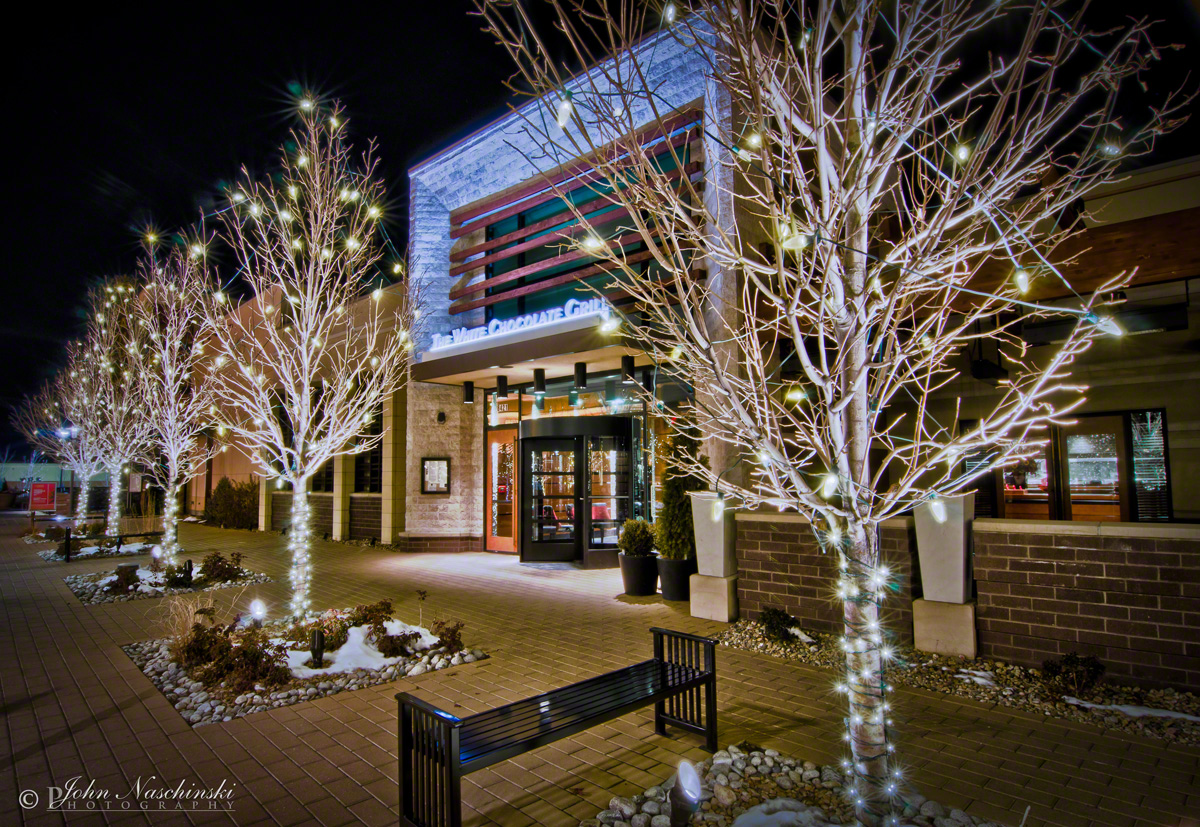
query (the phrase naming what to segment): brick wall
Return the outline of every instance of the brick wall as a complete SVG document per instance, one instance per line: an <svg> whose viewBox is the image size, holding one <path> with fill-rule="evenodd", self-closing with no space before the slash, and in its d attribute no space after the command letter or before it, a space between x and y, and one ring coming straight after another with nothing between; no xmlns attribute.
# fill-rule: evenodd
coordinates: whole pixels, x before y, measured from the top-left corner
<svg viewBox="0 0 1200 827"><path fill-rule="evenodd" d="M350 496L349 501L349 539L354 540L373 539L379 539L381 535L381 510L382 500L380 496Z"/></svg>
<svg viewBox="0 0 1200 827"><path fill-rule="evenodd" d="M324 534L333 532L333 495L310 493L308 499L310 511L310 530L314 536L320 537ZM271 530L280 531L291 525L292 495L290 491L277 491L271 493Z"/></svg>
<svg viewBox="0 0 1200 827"><path fill-rule="evenodd" d="M754 620L767 607L781 607L798 618L804 627L824 632L838 632L842 628L840 603L836 600L837 556L821 553L806 521L738 518L737 523L738 598L741 615ZM881 528L882 556L901 587L885 606L887 626L904 642L912 642L912 574L916 569L916 542L911 520L892 520Z"/></svg>
<svg viewBox="0 0 1200 827"><path fill-rule="evenodd" d="M1104 536L1103 530L1090 533L1009 533L1002 521L977 521L974 542L980 655L1038 667L1043 660L1073 651L1096 655L1106 665L1108 677L1152 685L1200 688L1200 541L1184 537ZM1183 533L1164 527L1160 533Z"/></svg>

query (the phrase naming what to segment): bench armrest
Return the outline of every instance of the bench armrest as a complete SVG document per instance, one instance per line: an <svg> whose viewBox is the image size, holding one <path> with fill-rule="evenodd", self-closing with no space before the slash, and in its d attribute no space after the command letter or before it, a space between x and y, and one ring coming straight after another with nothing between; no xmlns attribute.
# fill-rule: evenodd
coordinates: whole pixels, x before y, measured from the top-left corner
<svg viewBox="0 0 1200 827"><path fill-rule="evenodd" d="M652 626L655 660L665 663L676 664L703 671L707 674L715 674L715 648L718 642L714 639L677 631Z"/></svg>

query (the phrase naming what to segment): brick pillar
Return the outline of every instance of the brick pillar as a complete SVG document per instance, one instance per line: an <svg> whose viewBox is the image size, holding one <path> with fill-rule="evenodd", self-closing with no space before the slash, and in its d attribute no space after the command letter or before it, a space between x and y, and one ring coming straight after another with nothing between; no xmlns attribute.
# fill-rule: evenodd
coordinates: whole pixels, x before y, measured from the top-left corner
<svg viewBox="0 0 1200 827"><path fill-rule="evenodd" d="M407 389L402 389L384 402L382 429L383 436L382 455L381 541L386 544L393 543L405 529L406 485Z"/></svg>
<svg viewBox="0 0 1200 827"><path fill-rule="evenodd" d="M350 495L354 488L355 454L334 456L334 479L332 511L332 538L336 540L345 540L349 538L350 515Z"/></svg>
<svg viewBox="0 0 1200 827"><path fill-rule="evenodd" d="M260 478L259 483L259 531L270 531L272 518L272 493L274 489L274 483L265 476Z"/></svg>

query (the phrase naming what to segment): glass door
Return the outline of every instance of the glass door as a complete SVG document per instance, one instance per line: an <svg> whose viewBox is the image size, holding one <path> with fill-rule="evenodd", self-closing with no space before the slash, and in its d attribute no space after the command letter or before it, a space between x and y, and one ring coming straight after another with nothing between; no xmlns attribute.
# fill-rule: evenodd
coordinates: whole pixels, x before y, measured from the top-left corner
<svg viewBox="0 0 1200 827"><path fill-rule="evenodd" d="M580 521L581 487L578 483L578 471L583 464L577 461L577 439L523 439L523 511L525 522L522 541L522 561L574 561L580 559Z"/></svg>
<svg viewBox="0 0 1200 827"><path fill-rule="evenodd" d="M485 496L485 548L490 551L511 552L516 551L515 538L516 521L515 506L516 500L517 428L490 429L487 434L487 461Z"/></svg>
<svg viewBox="0 0 1200 827"><path fill-rule="evenodd" d="M630 515L631 455L627 439L615 436L593 436L587 438L588 448L589 506L588 549L616 548L620 528Z"/></svg>
<svg viewBox="0 0 1200 827"><path fill-rule="evenodd" d="M1062 428L1060 448L1065 468L1063 518L1076 521L1129 521L1130 508L1124 471L1127 451L1123 416L1084 416L1076 423Z"/></svg>

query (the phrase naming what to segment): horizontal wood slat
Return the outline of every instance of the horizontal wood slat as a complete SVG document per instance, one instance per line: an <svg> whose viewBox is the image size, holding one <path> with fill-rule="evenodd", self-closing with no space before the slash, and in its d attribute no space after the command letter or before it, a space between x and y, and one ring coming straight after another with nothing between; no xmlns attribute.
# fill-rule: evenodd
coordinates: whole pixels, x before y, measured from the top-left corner
<svg viewBox="0 0 1200 827"><path fill-rule="evenodd" d="M593 252L581 250L572 250L554 257L524 266L492 278L458 287L450 291L449 298L453 300L512 282L567 263L593 256ZM608 242L608 248L613 249L622 248L643 240L641 233L630 233ZM653 235L658 235L656 230Z"/></svg>
<svg viewBox="0 0 1200 827"><path fill-rule="evenodd" d="M581 281L611 271L605 262L574 271L559 275L531 285L527 285L498 294L465 301L457 301L450 306L449 313L455 315L477 308L487 306L577 281ZM629 256L624 260L630 264L640 263L652 257L652 251L647 250Z"/></svg>
<svg viewBox="0 0 1200 827"><path fill-rule="evenodd" d="M506 219L532 208L559 198L560 194L550 187L539 195L532 196L486 215L486 222L490 224ZM571 190L593 183L603 178L602 172L593 169L589 172L577 177ZM695 130L689 130L671 139L668 145L664 145L664 150L669 146L676 149L690 142L696 135ZM485 225L482 224L471 224L460 226L452 226L450 236L453 240L471 233Z"/></svg>
<svg viewBox="0 0 1200 827"><path fill-rule="evenodd" d="M501 205L523 199L548 187L562 182L590 170L595 162L592 157L571 165L558 173L548 177L538 176L527 183L510 192L501 193L478 204L460 208L451 212L450 218L452 226L460 225L489 212ZM648 143L700 117L700 111L696 109L689 109L670 117L659 123L652 124L638 133L638 137L643 145Z"/></svg>
<svg viewBox="0 0 1200 827"><path fill-rule="evenodd" d="M580 228L578 220L572 219L558 234L550 234L533 239L451 268L449 273L452 277L511 257L525 251L543 246L557 239L565 240L576 237ZM564 214L569 215L569 208L564 205L564 209L550 218L509 234L505 238L518 237L535 233L564 222ZM702 169L702 164L696 162L685 166L682 173L677 169L667 174L666 179L670 182L678 182L684 174L689 178ZM629 214L628 207L620 206L603 214L602 224ZM612 208L612 203L605 200L603 208L585 216L590 220L604 209Z"/></svg>

